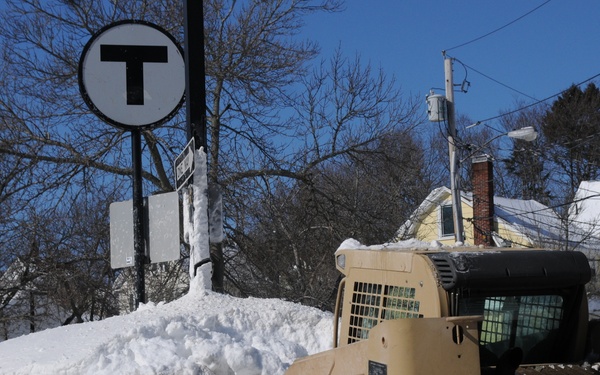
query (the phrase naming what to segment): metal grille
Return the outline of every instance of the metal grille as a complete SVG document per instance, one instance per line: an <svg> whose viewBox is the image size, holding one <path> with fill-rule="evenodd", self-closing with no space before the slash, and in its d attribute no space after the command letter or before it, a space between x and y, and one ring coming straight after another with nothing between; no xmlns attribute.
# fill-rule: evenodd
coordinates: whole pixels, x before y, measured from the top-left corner
<svg viewBox="0 0 600 375"><path fill-rule="evenodd" d="M364 339L368 338L368 331L378 323L382 288L382 284L376 284L359 282L355 282L351 310L348 339L348 343L352 343Z"/></svg>
<svg viewBox="0 0 600 375"><path fill-rule="evenodd" d="M456 282L456 276L455 271L453 266L447 258L435 257L431 257L431 261L432 260L438 272L438 276L440 281L442 285L446 290L451 289L455 286Z"/></svg>
<svg viewBox="0 0 600 375"><path fill-rule="evenodd" d="M498 341L508 340L510 333L510 328L511 320L503 311L503 307L504 297L500 297L496 298L489 298L485 300L484 315L484 320L482 324L480 343L482 344L489 343L500 342Z"/></svg>
<svg viewBox="0 0 600 375"><path fill-rule="evenodd" d="M404 318L418 318L424 316L419 313L420 303L416 298L416 288L394 286L359 282L355 282L353 292L349 326L348 339L348 344L368 338L369 332L379 321L384 320Z"/></svg>
<svg viewBox="0 0 600 375"><path fill-rule="evenodd" d="M562 298L558 296L529 296L521 298L521 303L519 315L519 320L517 328L517 336L523 336L533 334L541 331L544 332L559 328L562 317Z"/></svg>
<svg viewBox="0 0 600 375"><path fill-rule="evenodd" d="M386 286L385 289L384 308L383 313L383 319L414 318L423 317L419 314L420 302L415 298L416 288L391 286Z"/></svg>
<svg viewBox="0 0 600 375"><path fill-rule="evenodd" d="M498 297L486 298L484 309L484 320L482 324L480 343L485 344L506 341L514 345L516 340L522 337L541 333L545 334L560 327L563 312L562 305L562 297L548 295L546 296Z"/></svg>

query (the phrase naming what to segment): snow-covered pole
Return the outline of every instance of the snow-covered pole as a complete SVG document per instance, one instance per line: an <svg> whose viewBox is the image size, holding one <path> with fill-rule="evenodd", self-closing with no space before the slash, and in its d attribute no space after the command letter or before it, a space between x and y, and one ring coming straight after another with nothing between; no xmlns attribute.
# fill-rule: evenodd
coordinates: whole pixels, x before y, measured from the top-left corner
<svg viewBox="0 0 600 375"><path fill-rule="evenodd" d="M197 289L211 289L211 284L212 266L210 262L209 231L208 219L207 168L207 158L203 148L194 152L195 163L196 167L192 178L192 182L184 192L184 237L188 242L190 246L190 263L189 267L190 281L190 290Z"/></svg>
<svg viewBox="0 0 600 375"><path fill-rule="evenodd" d="M190 289L195 285L207 289L211 289L211 272L208 220L208 198L207 167L206 104L205 81L203 1L194 0L184 0L184 39L186 83L186 118L188 139L194 138L197 149L194 154L196 168L190 185L184 195L184 210L188 213L186 217L191 225L186 235L190 245L190 262L189 269L191 282ZM199 270L198 280L194 280Z"/></svg>

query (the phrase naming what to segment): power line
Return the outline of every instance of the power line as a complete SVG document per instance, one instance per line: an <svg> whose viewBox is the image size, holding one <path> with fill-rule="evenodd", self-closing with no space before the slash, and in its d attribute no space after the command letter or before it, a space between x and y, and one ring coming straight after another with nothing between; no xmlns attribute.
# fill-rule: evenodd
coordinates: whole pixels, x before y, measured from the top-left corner
<svg viewBox="0 0 600 375"><path fill-rule="evenodd" d="M532 10L505 25L490 32L486 34L469 41L445 50L446 52L455 49L462 47L475 42L493 34L511 25L532 13L550 2L550 0L547 0L547 1L538 6Z"/></svg>
<svg viewBox="0 0 600 375"><path fill-rule="evenodd" d="M568 91L571 87L563 90L555 94L543 99L524 106L509 112L508 112L492 117L477 121L476 124L478 124L486 122L507 116L521 111L539 104L559 96ZM600 72L592 77L573 85L578 87L599 77L600 77ZM502 132L501 131L490 126L483 124L487 127L498 132Z"/></svg>
<svg viewBox="0 0 600 375"><path fill-rule="evenodd" d="M492 81L521 95L533 100L537 101L538 99L531 96L505 84L483 73L455 58L454 59L466 68L467 68L475 72Z"/></svg>

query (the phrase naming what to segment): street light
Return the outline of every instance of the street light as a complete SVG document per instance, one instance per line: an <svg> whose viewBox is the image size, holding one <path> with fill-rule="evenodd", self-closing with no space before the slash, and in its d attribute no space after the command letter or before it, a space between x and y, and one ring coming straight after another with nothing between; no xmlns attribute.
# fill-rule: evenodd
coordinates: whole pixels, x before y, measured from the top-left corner
<svg viewBox="0 0 600 375"><path fill-rule="evenodd" d="M459 164L463 162L473 156L484 148L489 144L495 140L501 137L506 136L513 139L531 142L537 139L538 133L532 126L529 126L518 129L513 130L506 133L503 133L496 136L487 141L466 157L460 160Z"/></svg>
<svg viewBox="0 0 600 375"><path fill-rule="evenodd" d="M537 131L531 126L528 126L523 128L511 131L506 134L509 137L515 139L523 140L529 142L530 142L536 139L538 135Z"/></svg>

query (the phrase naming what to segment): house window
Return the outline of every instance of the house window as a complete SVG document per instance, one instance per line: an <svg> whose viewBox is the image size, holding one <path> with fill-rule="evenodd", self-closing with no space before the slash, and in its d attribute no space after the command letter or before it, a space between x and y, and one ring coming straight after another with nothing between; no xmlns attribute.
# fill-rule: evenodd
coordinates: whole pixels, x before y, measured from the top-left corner
<svg viewBox="0 0 600 375"><path fill-rule="evenodd" d="M442 237L453 236L455 232L454 227L452 205L446 205L441 207L441 233Z"/></svg>

